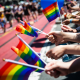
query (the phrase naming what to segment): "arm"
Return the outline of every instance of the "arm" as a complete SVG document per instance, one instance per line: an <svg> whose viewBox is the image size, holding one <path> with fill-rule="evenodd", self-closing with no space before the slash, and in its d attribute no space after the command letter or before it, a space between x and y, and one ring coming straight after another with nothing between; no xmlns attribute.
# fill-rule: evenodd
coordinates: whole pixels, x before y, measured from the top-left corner
<svg viewBox="0 0 80 80"><path fill-rule="evenodd" d="M53 48L46 53L46 56L52 59L58 59L64 55L65 54L73 54L80 55L80 45L59 45L61 46L57 46Z"/></svg>
<svg viewBox="0 0 80 80"><path fill-rule="evenodd" d="M65 19L67 20L63 21L63 24L68 25L70 23L80 24L80 19Z"/></svg>
<svg viewBox="0 0 80 80"><path fill-rule="evenodd" d="M80 71L80 63L79 65L80 61L80 58L76 58L78 59L75 59L69 62L63 62L57 61L53 61L47 64L45 68L45 72L51 76L56 77L54 78L58 78L60 76L65 76L73 72L75 72Z"/></svg>
<svg viewBox="0 0 80 80"><path fill-rule="evenodd" d="M52 32L45 36L51 41L51 42L56 44L57 45L61 44L62 40L63 42L68 41L78 42L79 44L80 40L80 36L79 38L80 34L79 33L75 33L65 32L57 31L53 31L55 32Z"/></svg>
<svg viewBox="0 0 80 80"><path fill-rule="evenodd" d="M80 8L78 7L71 7L71 4L68 5L69 9L73 10L80 11Z"/></svg>

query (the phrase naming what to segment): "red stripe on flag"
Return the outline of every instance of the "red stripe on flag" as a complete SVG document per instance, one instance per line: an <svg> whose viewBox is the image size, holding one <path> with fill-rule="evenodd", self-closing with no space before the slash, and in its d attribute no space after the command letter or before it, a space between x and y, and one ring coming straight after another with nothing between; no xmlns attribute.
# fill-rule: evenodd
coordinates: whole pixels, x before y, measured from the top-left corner
<svg viewBox="0 0 80 80"><path fill-rule="evenodd" d="M54 9L54 8L59 6L57 6L57 2L56 2L52 4L43 10L43 12Z"/></svg>

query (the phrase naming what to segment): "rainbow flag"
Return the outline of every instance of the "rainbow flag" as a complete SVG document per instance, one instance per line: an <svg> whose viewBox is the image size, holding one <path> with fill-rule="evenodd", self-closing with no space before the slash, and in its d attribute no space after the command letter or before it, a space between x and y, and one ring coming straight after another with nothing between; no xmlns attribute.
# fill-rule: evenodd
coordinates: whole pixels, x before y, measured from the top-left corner
<svg viewBox="0 0 80 80"><path fill-rule="evenodd" d="M28 25L26 21L24 21L24 23L23 27L31 34L36 37L38 37L38 36L37 32L32 29L34 28L32 28ZM21 23L23 24L22 21Z"/></svg>
<svg viewBox="0 0 80 80"><path fill-rule="evenodd" d="M0 70L0 80L28 80L28 78L31 72L36 70L36 69L29 67L24 66L12 63L7 62Z"/></svg>
<svg viewBox="0 0 80 80"><path fill-rule="evenodd" d="M41 57L39 57L27 46L20 40L19 39L19 43L15 48L14 45L11 49L20 57L26 62L29 64L37 66L44 68L45 67L45 63L39 58ZM36 72L42 72L42 70L37 69Z"/></svg>
<svg viewBox="0 0 80 80"><path fill-rule="evenodd" d="M48 20L50 22L60 16L58 7L57 2L54 3L44 9L42 10L44 11L42 11Z"/></svg>
<svg viewBox="0 0 80 80"><path fill-rule="evenodd" d="M29 24L31 23L26 23L35 31L39 31L39 30L34 28L34 27ZM19 22L24 26L24 22L22 21Z"/></svg>
<svg viewBox="0 0 80 80"><path fill-rule="evenodd" d="M28 35L34 37L34 36L27 31L23 26L22 24L18 24L16 27L16 31L20 32L20 33Z"/></svg>

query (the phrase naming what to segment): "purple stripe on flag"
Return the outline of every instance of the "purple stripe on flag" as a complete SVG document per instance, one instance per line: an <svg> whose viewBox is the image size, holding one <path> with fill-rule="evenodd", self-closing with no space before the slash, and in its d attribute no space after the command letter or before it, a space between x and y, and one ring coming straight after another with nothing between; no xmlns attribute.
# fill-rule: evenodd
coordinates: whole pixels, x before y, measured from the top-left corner
<svg viewBox="0 0 80 80"><path fill-rule="evenodd" d="M33 69L33 68L27 72L24 77L23 80L28 80L28 78L31 72L37 69Z"/></svg>

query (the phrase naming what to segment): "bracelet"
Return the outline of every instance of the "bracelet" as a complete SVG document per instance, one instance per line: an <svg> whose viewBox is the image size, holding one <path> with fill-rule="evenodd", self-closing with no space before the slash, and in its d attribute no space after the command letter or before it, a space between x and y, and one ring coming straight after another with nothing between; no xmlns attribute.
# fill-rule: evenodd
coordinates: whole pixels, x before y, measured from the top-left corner
<svg viewBox="0 0 80 80"><path fill-rule="evenodd" d="M70 23L72 23L72 20L74 19L70 19Z"/></svg>

